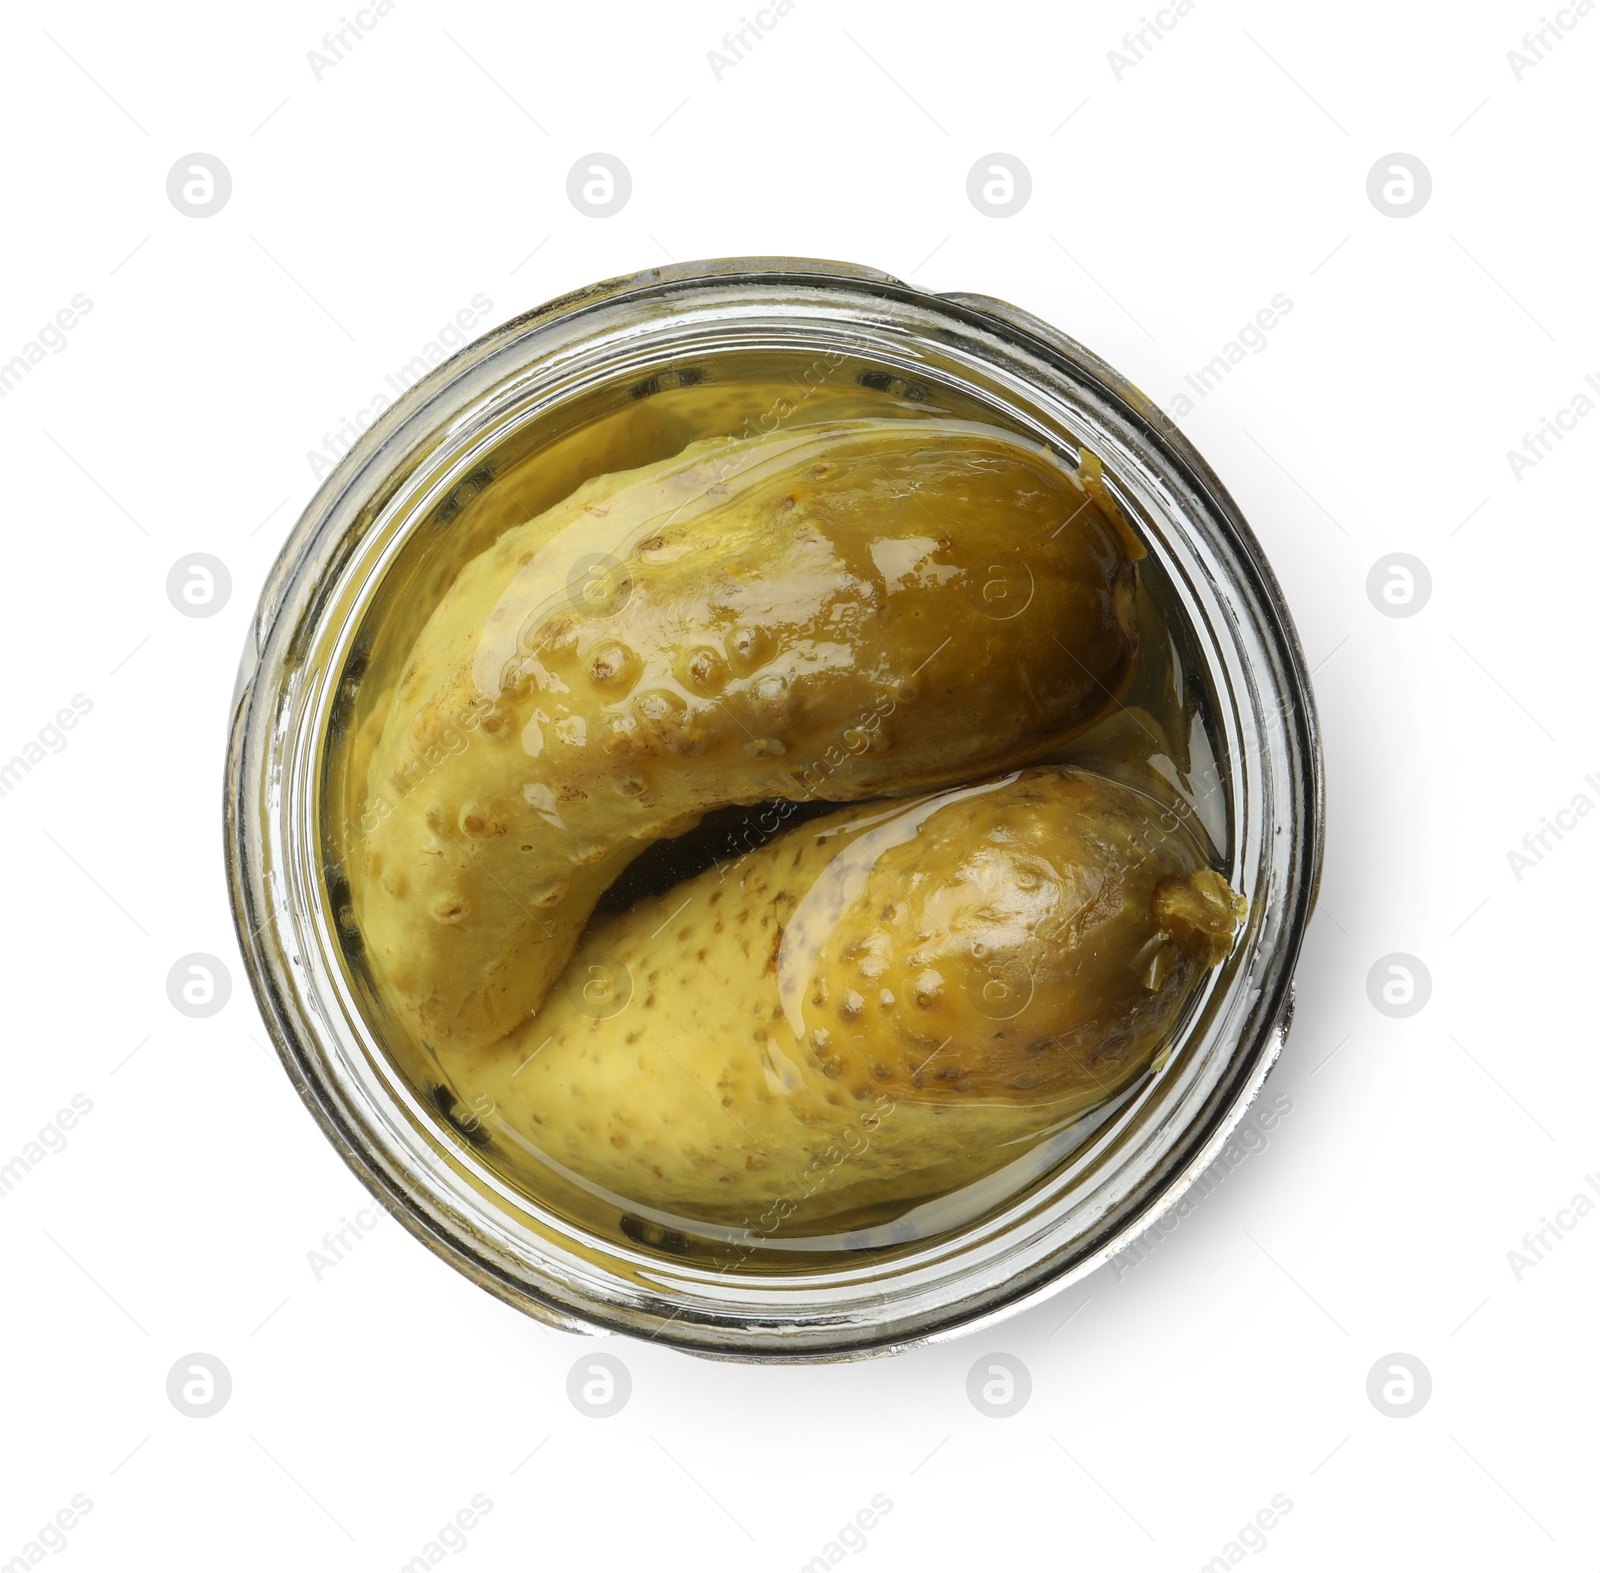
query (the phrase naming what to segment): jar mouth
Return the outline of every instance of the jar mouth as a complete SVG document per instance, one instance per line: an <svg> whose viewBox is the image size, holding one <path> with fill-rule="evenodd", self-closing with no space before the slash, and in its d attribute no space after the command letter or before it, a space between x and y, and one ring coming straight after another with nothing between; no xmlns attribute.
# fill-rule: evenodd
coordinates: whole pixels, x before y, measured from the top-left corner
<svg viewBox="0 0 1600 1573"><path fill-rule="evenodd" d="M771 1361L838 1360L904 1349L994 1321L1085 1275L1172 1209L1242 1120L1282 1047L1292 1018L1294 966L1315 899L1324 830L1320 746L1308 674L1291 619L1260 548L1223 485L1168 418L1106 363L1039 319L983 295L928 295L885 274L843 263L762 257L679 264L597 284L507 321L411 386L354 444L309 504L268 578L239 670L224 791L226 854L236 928L258 1002L288 1074L330 1139L378 1200L433 1250L489 1291L553 1326L627 1333L710 1357ZM701 1267L651 1247L592 1234L508 1184L393 1065L343 961L318 812L320 774L344 679L376 593L419 531L448 527L495 444L621 380L642 399L693 368L762 344L862 357L885 379L952 385L1058 453L1088 449L1159 563L1204 670L1229 761L1218 802L1226 875L1251 903L1239 945L1204 987L1170 1056L1135 1096L1036 1156L1028 1185L997 1186L992 1206L952 1229L829 1269L743 1275Z"/></svg>

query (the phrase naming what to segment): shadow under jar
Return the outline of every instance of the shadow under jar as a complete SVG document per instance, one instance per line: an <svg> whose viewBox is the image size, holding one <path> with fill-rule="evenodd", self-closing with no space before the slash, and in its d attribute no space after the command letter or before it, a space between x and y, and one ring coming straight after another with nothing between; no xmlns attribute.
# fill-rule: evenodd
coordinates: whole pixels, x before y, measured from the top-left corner
<svg viewBox="0 0 1600 1573"><path fill-rule="evenodd" d="M1049 326L985 296L929 295L865 268L791 258L679 265L597 285L508 322L456 355L388 408L324 483L269 576L239 676L228 766L225 837L235 918L257 998L294 1084L353 1170L413 1233L481 1286L551 1325L633 1333L712 1357L811 1362L902 1349L994 1320L1082 1276L1175 1204L1257 1095L1290 1027L1294 965L1315 895L1323 826L1320 757L1309 683L1288 612L1256 542L1219 481L1169 421L1115 371ZM1036 958L1069 942L1028 925L1029 857L1102 858L1120 834L1139 842L1165 923L1136 957L1145 990L1169 1004L1078 1048L1072 1095L1048 1085L1049 1020L1047 972L985 942L1009 921ZM793 558L870 484L899 512L928 505L851 578L856 610L903 592L886 655L862 656L866 615L782 665L770 648L762 563L737 560L732 508L767 484L795 514ZM714 583L716 638L654 652L625 636L677 573ZM1036 542L984 521L982 489L1014 459L1062 497L1081 500ZM1127 651L1075 639L1071 595L1051 578L1069 527L1109 578L1097 615ZM961 455L974 480L940 495L914 465L931 451ZM609 844L588 834L599 780L637 829ZM493 773L527 766L516 801L461 789L493 750ZM902 943L843 932L869 895L873 925L912 924ZM1231 890L1232 947L1195 925ZM870 1012L894 1023L902 1059L872 1052ZM521 874L556 847L572 876L528 881ZM1005 1046L1005 1079L986 1078L976 1037ZM583 786L560 787L567 758L601 760ZM784 1119L809 1136L792 1152L769 1150ZM965 947L921 967L935 930ZM1055 733L1015 718L1055 706ZM867 703L817 708L855 684Z"/></svg>

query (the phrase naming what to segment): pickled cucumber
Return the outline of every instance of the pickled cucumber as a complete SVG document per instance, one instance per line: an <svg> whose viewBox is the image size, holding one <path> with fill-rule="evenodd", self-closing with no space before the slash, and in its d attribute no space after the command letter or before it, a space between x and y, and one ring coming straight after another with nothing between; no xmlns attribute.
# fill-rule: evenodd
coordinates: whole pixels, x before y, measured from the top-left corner
<svg viewBox="0 0 1600 1573"><path fill-rule="evenodd" d="M694 444L673 459L595 479L468 561L431 615L375 728L360 819L371 828L348 862L353 902L370 970L397 1024L431 1049L484 1047L527 1020L565 966L597 900L644 846L685 831L716 806L811 798L849 802L952 785L1041 759L1113 706L1135 667L1135 539L1110 503L1095 500L1051 453L994 429L961 422L857 420Z"/></svg>
<svg viewBox="0 0 1600 1573"><path fill-rule="evenodd" d="M1202 973L1227 956L1243 905L1174 813L1130 786L1072 767L1043 767L911 800L856 806L793 827L759 849L594 925L541 1010L488 1052L444 1052L440 1063L502 1151L553 1166L615 1201L696 1218L776 1229L791 1213L912 1198L992 1172L1032 1140L1125 1089L1169 1040Z"/></svg>

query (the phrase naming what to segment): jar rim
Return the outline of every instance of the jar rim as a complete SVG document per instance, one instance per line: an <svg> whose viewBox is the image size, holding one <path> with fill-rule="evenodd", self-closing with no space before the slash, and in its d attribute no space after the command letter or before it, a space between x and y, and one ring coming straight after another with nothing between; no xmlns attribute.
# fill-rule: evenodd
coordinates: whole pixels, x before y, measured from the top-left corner
<svg viewBox="0 0 1600 1573"><path fill-rule="evenodd" d="M905 1349L965 1332L1020 1310L1090 1272L1173 1209L1243 1120L1281 1049L1293 1014L1293 969L1316 896L1323 841L1323 778L1319 732L1304 656L1275 576L1236 503L1174 423L1106 362L1039 318L986 295L931 295L876 269L802 258L761 257L674 264L600 282L513 317L446 360L389 406L322 482L269 573L240 665L229 745L224 805L226 858L235 922L252 988L288 1074L330 1140L377 1199L429 1247L490 1292L554 1326L633 1333L708 1357L773 1361L839 1360ZM1253 951L1232 962L1214 1063L1188 1091L1187 1120L1137 1177L1128 1174L1096 1220L1030 1201L928 1250L860 1301L718 1293L652 1258L647 1266L670 1290L643 1287L644 1260L605 1242L613 1267L594 1266L595 1243L514 1228L458 1150L383 1077L337 983L338 968L318 927L320 859L305 787L338 673L367 597L422 516L419 499L437 494L490 432L605 352L649 354L666 325L712 310L787 313L787 321L871 322L887 348L925 341L1069 412L1112 478L1145 515L1159 501L1166 547L1185 558L1193 598L1237 646L1218 655L1256 753L1241 762L1238 807L1255 841L1253 870L1272 909L1251 929Z"/></svg>

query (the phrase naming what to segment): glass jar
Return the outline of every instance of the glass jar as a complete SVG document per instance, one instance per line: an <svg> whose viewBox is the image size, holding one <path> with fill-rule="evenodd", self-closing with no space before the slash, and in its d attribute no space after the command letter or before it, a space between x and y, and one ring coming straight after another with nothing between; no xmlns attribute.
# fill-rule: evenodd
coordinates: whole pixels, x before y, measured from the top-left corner
<svg viewBox="0 0 1600 1573"><path fill-rule="evenodd" d="M256 997L289 1075L336 1148L384 1206L431 1249L489 1291L552 1326L640 1335L705 1356L774 1361L835 1360L912 1347L1013 1313L1086 1274L1174 1206L1238 1125L1280 1052L1293 1015L1293 969L1315 896L1322 844L1322 769L1310 685L1291 619L1259 546L1217 477L1153 402L1082 346L1013 306L976 294L928 295L875 270L799 259L743 259L658 268L572 294L501 325L408 389L352 446L299 521L266 583L238 678L227 773L226 850L235 919ZM795 389L841 377L860 395L976 414L1062 453L1095 455L1112 498L1141 535L1174 642L1173 679L1205 712L1206 789L1196 806L1249 913L1231 957L1208 978L1173 1044L1132 1097L1086 1128L1073 1128L944 1224L883 1248L783 1258L751 1273L681 1250L661 1227L593 1228L515 1185L486 1156L471 1113L397 1064L360 968L360 948L327 781L330 753L357 726L373 649L438 591L437 544L484 529L481 498L506 453L536 451L549 502L603 468L604 420L702 385L753 356L784 365Z"/></svg>

